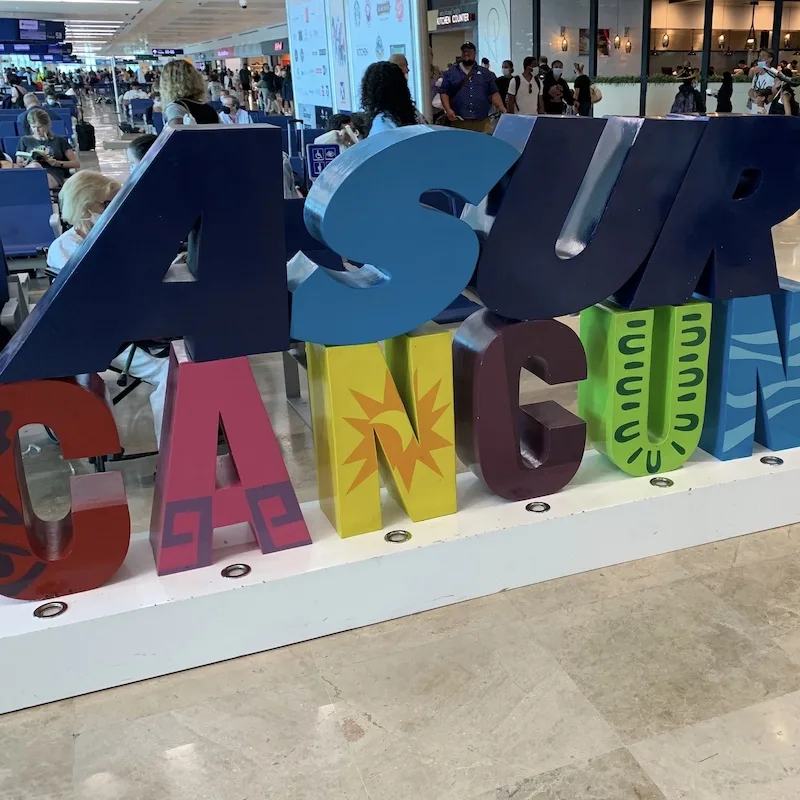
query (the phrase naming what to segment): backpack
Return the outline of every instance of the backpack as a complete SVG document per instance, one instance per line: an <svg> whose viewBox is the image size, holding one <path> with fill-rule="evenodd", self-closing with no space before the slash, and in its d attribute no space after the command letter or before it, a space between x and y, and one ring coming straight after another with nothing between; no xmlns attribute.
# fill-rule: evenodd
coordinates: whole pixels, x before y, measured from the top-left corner
<svg viewBox="0 0 800 800"><path fill-rule="evenodd" d="M691 114L696 112L696 105L694 91L681 91L679 90L673 103L670 113L675 114Z"/></svg>

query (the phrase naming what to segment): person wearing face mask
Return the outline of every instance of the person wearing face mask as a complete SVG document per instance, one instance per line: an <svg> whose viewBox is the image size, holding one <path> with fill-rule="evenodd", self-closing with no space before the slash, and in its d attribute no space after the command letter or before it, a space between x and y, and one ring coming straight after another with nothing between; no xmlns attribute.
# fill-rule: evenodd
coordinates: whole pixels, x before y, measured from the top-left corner
<svg viewBox="0 0 800 800"><path fill-rule="evenodd" d="M748 93L747 109L749 113L757 114L762 113L761 108L760 98L764 97L764 91L769 90L771 94L774 90L775 78L766 71L772 63L772 57L769 51L763 50L759 52L759 58L756 67L753 72L751 87ZM767 98L766 107L768 108L772 98Z"/></svg>
<svg viewBox="0 0 800 800"><path fill-rule="evenodd" d="M502 61L502 72L500 76L496 78L496 82L499 94L508 108L507 97L510 83L514 81L518 90L520 80L519 76L514 76L514 65L510 60Z"/></svg>
<svg viewBox="0 0 800 800"><path fill-rule="evenodd" d="M96 171L82 170L68 179L62 188L59 196L62 220L73 226L54 241L50 247L47 256L48 269L58 273L67 265L91 231L99 222L121 187L118 182ZM156 440L160 440L169 358L156 358L144 349L138 347L134 350L128 374L151 384L155 388L149 398L154 421ZM132 346L128 346L114 358L110 365L120 370L124 369L131 354Z"/></svg>
<svg viewBox="0 0 800 800"><path fill-rule="evenodd" d="M546 113L552 115L564 115L568 108L572 108L574 104L574 97L569 85L563 77L563 63L559 60L554 60L551 71L544 77L543 84L544 108Z"/></svg>
<svg viewBox="0 0 800 800"><path fill-rule="evenodd" d="M523 62L523 71L522 75L511 81L508 89L507 104L508 112L526 115L537 115L544 112L544 106L542 92L542 85L538 76L534 72L536 65L536 59L532 56L527 56Z"/></svg>
<svg viewBox="0 0 800 800"><path fill-rule="evenodd" d="M246 110L242 109L237 99L229 96L222 99L223 106L222 110L219 114L219 119L222 124L251 124L252 120L249 114Z"/></svg>
<svg viewBox="0 0 800 800"><path fill-rule="evenodd" d="M502 115L506 110L493 74L475 62L476 48L471 42L466 42L461 49L462 57L460 63L452 66L444 75L440 95L444 111L451 126L483 133L490 133L489 113L493 106Z"/></svg>
<svg viewBox="0 0 800 800"><path fill-rule="evenodd" d="M50 91L45 92L45 103L46 107L54 108L61 107L57 96L54 91L50 90Z"/></svg>
<svg viewBox="0 0 800 800"><path fill-rule="evenodd" d="M18 115L16 120L17 130L20 136L31 136L31 129L28 117L29 111L36 108L45 111L52 120L59 120L60 118L57 112L52 108L48 106L42 107L37 96L32 91L24 95L23 101L25 110Z"/></svg>

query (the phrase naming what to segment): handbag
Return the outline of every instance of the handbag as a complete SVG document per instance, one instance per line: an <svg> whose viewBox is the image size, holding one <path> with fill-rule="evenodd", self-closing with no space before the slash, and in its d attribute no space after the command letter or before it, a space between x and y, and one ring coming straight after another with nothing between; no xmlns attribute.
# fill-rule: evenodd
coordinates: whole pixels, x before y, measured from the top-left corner
<svg viewBox="0 0 800 800"><path fill-rule="evenodd" d="M594 104L599 103L603 99L603 95L600 89L593 83L590 86L590 95L591 103Z"/></svg>

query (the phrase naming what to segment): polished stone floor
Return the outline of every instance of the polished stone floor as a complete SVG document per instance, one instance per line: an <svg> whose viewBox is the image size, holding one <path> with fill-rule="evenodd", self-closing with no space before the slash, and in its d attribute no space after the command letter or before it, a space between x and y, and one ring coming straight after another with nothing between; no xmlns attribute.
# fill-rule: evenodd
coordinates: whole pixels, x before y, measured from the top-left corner
<svg viewBox="0 0 800 800"><path fill-rule="evenodd" d="M0 799L5 800L517 800L783 800L800 797L800 526L791 526L569 577L294 646L0 717ZM315 496L310 430L286 407L279 356L261 356L251 361L301 501ZM63 462L41 429L33 426L24 433L25 465L40 514L60 516L68 477L86 464ZM124 446L131 453L155 446L146 389L142 387L116 409ZM147 527L153 480L152 458L122 465L136 531ZM795 218L774 229L781 273L796 278L800 221ZM124 152L99 150L101 169L125 175ZM575 386L562 386L547 396L575 409ZM525 401L540 396L542 386L528 377L522 390ZM98 141L114 136L112 128L97 117Z"/></svg>

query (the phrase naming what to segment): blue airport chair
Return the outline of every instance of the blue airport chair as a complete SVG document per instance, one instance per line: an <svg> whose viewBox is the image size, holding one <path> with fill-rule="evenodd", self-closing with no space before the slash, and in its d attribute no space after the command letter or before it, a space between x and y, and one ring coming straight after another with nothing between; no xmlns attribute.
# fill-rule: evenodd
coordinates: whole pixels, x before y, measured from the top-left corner
<svg viewBox="0 0 800 800"><path fill-rule="evenodd" d="M16 136L4 136L2 139L4 152L11 156L13 159L18 149L20 137Z"/></svg>
<svg viewBox="0 0 800 800"><path fill-rule="evenodd" d="M67 138L71 139L74 132L72 121L72 117L73 113L71 109L60 107L62 108L58 108L53 109L64 124Z"/></svg>
<svg viewBox="0 0 800 800"><path fill-rule="evenodd" d="M213 100L209 102L211 103L210 104L218 113L221 112L223 105L221 101L222 100Z"/></svg>
<svg viewBox="0 0 800 800"><path fill-rule="evenodd" d="M53 210L46 171L38 169L0 170L0 238L3 242L5 251L8 256L34 256L50 245L55 238L49 223Z"/></svg>
<svg viewBox="0 0 800 800"><path fill-rule="evenodd" d="M66 126L63 120L52 120L51 128L53 135L57 136L66 137L67 135Z"/></svg>
<svg viewBox="0 0 800 800"><path fill-rule="evenodd" d="M157 134L163 130L164 126L163 113L161 112L153 112L152 119L153 117L153 125L155 129Z"/></svg>
<svg viewBox="0 0 800 800"><path fill-rule="evenodd" d="M0 138L11 137L16 136L17 134L16 126L14 122L4 121L0 121Z"/></svg>
<svg viewBox="0 0 800 800"><path fill-rule="evenodd" d="M131 119L135 120L138 116L145 120L148 110L152 108L154 104L152 100L148 99L134 99L130 101L130 111Z"/></svg>
<svg viewBox="0 0 800 800"><path fill-rule="evenodd" d="M312 144L316 138L327 132L326 129L310 128L304 128L300 130L301 144L302 144L301 155L304 159L307 145Z"/></svg>

